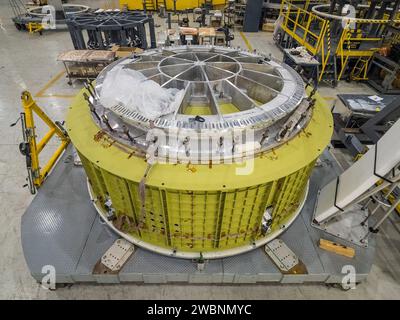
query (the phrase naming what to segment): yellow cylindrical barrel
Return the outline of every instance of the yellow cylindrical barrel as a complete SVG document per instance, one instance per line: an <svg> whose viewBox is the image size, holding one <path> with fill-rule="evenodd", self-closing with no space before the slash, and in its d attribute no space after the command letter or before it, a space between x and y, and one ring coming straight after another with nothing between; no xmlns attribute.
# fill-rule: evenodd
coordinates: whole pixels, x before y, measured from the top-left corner
<svg viewBox="0 0 400 320"><path fill-rule="evenodd" d="M206 256L213 257L230 254L251 248L255 243L276 235L287 228L299 212L307 191L307 182L315 162L329 141L332 130L332 118L322 99L318 98L310 122L299 135L286 143L270 151L255 156L252 173L248 175L236 175L234 170L243 165L235 164L203 165L179 164L156 164L151 168L145 181L144 197L141 197L140 183L146 170L147 165L144 158L133 153L104 133L95 124L81 92L73 103L69 112L67 122L69 134L80 156L87 175L92 195L97 208L106 216L108 198L112 203L116 218L113 222L115 229L137 242L161 253L172 253L183 257ZM272 223L267 235L262 227L263 218L268 209L271 215Z"/></svg>

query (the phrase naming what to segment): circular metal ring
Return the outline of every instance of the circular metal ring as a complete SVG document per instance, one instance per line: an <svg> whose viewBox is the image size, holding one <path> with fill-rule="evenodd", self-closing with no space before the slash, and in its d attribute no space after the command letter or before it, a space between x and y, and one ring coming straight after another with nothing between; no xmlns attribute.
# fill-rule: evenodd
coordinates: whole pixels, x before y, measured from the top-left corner
<svg viewBox="0 0 400 320"><path fill-rule="evenodd" d="M80 14L83 13L87 12L90 8L89 6L77 4L63 4L63 8L66 15ZM42 8L44 7L33 7L27 9L28 14L32 16L40 17L44 17L48 15L48 13L42 13ZM77 9L76 11L74 10Z"/></svg>
<svg viewBox="0 0 400 320"><path fill-rule="evenodd" d="M368 19L352 17L335 15L336 14L329 14L325 12L320 11L319 9L325 8L329 8L331 4L322 4L311 7L312 12L317 15L325 18L339 20L353 22L363 22L378 23L382 21L386 21L388 19ZM366 5L358 5L358 7L368 8L368 6ZM390 8L387 8L388 11L392 11L394 9ZM381 7L376 7L377 10Z"/></svg>

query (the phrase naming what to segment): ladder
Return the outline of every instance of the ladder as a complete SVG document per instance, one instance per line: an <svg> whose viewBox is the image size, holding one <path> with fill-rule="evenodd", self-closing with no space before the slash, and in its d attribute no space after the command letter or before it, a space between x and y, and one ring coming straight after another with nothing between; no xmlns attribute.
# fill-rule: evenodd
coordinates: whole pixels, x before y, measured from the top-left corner
<svg viewBox="0 0 400 320"><path fill-rule="evenodd" d="M328 58L327 62L324 68L321 72L322 72L321 76L320 81L323 81L329 85L333 87L336 87L338 81L337 76L337 66L336 59L335 55L330 54Z"/></svg>
<svg viewBox="0 0 400 320"><path fill-rule="evenodd" d="M350 79L353 80L359 81L360 80L368 80L367 74L368 68L369 63L371 59L371 57L359 57L351 72L350 73Z"/></svg>

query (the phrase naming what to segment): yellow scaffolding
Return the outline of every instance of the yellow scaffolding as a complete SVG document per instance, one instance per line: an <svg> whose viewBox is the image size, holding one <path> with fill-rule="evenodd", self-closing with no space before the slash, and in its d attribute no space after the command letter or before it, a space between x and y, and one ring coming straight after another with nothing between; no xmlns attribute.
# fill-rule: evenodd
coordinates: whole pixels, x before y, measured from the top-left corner
<svg viewBox="0 0 400 320"><path fill-rule="evenodd" d="M326 20L308 11L293 4L293 2L289 0L283 0L281 4L280 14L283 18L281 28L301 45L307 48L307 49L311 54L316 55L320 51L326 29ZM316 21L322 25L319 33L315 33L310 30L311 23Z"/></svg>
<svg viewBox="0 0 400 320"><path fill-rule="evenodd" d="M366 24L379 25L378 28L384 28L388 24L400 24L399 15L397 15L395 20L389 20L387 16L380 20L372 19L349 19L339 36L339 40L335 49L331 49L331 43L330 20L319 16L307 10L309 6L309 1L301 2L302 7L296 4L298 0L283 0L281 4L280 15L282 20L281 29L287 34L308 50L311 54L320 58L321 66L319 81L323 79L324 72L329 61L329 57L333 54L333 58L337 59L341 62L337 80L340 80L348 65L349 60L354 59L358 59L350 73L353 80L367 80L367 74L368 66L373 55L380 47L373 47L374 43L379 44L384 40L382 36L369 36L365 37L361 34ZM319 32L311 31L310 26L317 24Z"/></svg>
<svg viewBox="0 0 400 320"><path fill-rule="evenodd" d="M36 188L40 187L50 171L58 159L69 143L70 140L66 132L58 122L53 122L36 103L28 91L24 91L21 96L21 100L24 112L21 115L24 142L20 143L20 150L22 154L26 156L26 163L28 171L28 180L31 193L35 194ZM43 167L40 166L39 156L41 152L54 135L57 135L61 141L60 145ZM50 129L39 142L37 142L36 129L34 118L35 113Z"/></svg>
<svg viewBox="0 0 400 320"><path fill-rule="evenodd" d="M349 59L356 58L358 59L353 69L350 73L352 75L356 74L358 70L361 70L363 76L353 78L353 80L368 80L366 73L368 69L368 65L374 53L380 49L380 47L370 47L367 49L357 49L363 47L363 44L370 43L381 43L384 39L381 37L363 37L361 31L366 24L381 25L389 24L390 20L358 19L356 23L356 27L352 29L350 26L354 22L350 20L347 21L339 40L336 51L336 56L341 60L341 67L338 76L338 80L340 80L347 66Z"/></svg>
<svg viewBox="0 0 400 320"><path fill-rule="evenodd" d="M304 2L304 8L295 5L296 1L290 0L283 0L281 4L280 14L283 18L281 28L301 45L305 47L312 55L316 56L321 55L321 68L319 77L319 81L321 80L323 75L331 53L330 42L330 24L329 20L324 19L307 10L309 5L309 1ZM318 34L310 30L311 23L318 23L320 27ZM327 40L325 44L325 38L327 35Z"/></svg>

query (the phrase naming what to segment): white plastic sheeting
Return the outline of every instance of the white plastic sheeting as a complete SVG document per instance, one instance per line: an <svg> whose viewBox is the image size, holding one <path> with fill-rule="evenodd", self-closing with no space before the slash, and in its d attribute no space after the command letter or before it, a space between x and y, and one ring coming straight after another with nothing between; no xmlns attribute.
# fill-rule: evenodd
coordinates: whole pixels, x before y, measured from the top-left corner
<svg viewBox="0 0 400 320"><path fill-rule="evenodd" d="M400 120L398 120L375 145L370 148L368 152L337 178L332 181L322 188L319 195L317 207L315 213L315 218L318 223L328 219L336 214L339 210L339 208L343 209L353 201L371 188L374 184L391 171L394 167L400 163Z"/></svg>
<svg viewBox="0 0 400 320"><path fill-rule="evenodd" d="M179 106L184 94L184 90L179 90L175 88L166 88L162 87L156 82L152 80L148 80L143 74L135 70L129 69L122 65L115 67L108 72L102 84L100 95L100 102L106 108L111 108L119 104L134 112L137 112L150 120L154 120L160 117L174 112Z"/></svg>

